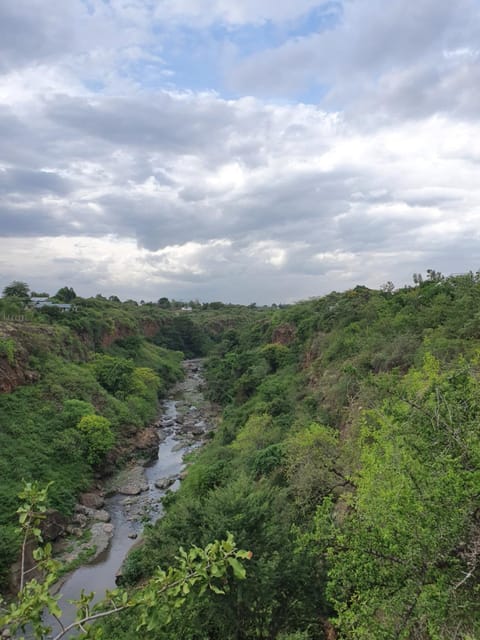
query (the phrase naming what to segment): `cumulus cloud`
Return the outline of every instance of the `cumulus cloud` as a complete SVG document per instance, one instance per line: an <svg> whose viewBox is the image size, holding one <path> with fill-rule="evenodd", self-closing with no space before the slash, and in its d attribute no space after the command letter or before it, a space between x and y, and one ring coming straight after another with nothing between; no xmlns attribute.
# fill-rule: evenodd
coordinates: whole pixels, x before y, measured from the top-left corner
<svg viewBox="0 0 480 640"><path fill-rule="evenodd" d="M323 28L292 36L286 27L282 43L255 47L255 53L237 48L228 65L229 81L242 95L233 97L219 87L196 90L175 86L176 69L168 76L170 60L163 40L182 29L194 30L199 15L203 15L199 28L206 39L220 23L225 33L299 19L313 10L328 11L332 2L217 2L122 0L58 3L58 12L41 12L41 2L7 1L0 6L0 265L3 284L13 279L27 279L36 290L70 285L83 294L102 293L148 299L168 297L270 302L296 299L362 283L376 286L389 279L400 284L428 266L455 272L480 266L480 219L478 91L478 8L473 1L420 0L407 13L401 0L385 5L377 0L333 3L340 19ZM264 99L265 94L287 96L295 88L324 86L321 104Z"/></svg>
<svg viewBox="0 0 480 640"><path fill-rule="evenodd" d="M478 45L480 33L480 11L476 0L463 0L453 3L448 0L420 0L408 6L401 0L394 0L387 5L379 0L358 0L343 3L342 21L336 28L291 39L243 58L229 76L230 85L241 92L247 91L269 96L290 95L313 84L323 89L325 104L330 108L347 110L351 116L372 117L378 123L382 118L423 116L455 109L463 113L474 114L478 103Z"/></svg>

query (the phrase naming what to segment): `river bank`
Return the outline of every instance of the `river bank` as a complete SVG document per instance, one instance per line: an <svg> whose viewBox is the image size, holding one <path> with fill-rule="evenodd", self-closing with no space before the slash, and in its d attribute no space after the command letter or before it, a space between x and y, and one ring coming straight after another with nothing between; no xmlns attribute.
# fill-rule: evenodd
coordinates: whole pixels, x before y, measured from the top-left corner
<svg viewBox="0 0 480 640"><path fill-rule="evenodd" d="M130 549L138 542L145 524L155 522L162 514L162 499L167 491L175 491L186 473L184 458L186 454L202 444L216 425L216 411L205 399L202 392L203 382L201 360L188 360L183 363L185 370L185 379L173 387L168 398L162 402L158 421L154 424L159 442L157 459L143 464L133 464L119 472L103 483L100 489L81 498L90 505L81 504L77 505L76 519L80 516L92 518L87 528L78 531L75 551L69 546L58 550L60 559L67 562L74 562L80 550L80 562L84 557L88 562L69 573L61 580L58 590L62 595L60 605L64 614L64 623L73 620L75 611L67 600L78 598L82 590L86 592L95 591L95 600L103 599L106 590L114 588L122 565ZM54 632L60 630L55 620L49 620Z"/></svg>

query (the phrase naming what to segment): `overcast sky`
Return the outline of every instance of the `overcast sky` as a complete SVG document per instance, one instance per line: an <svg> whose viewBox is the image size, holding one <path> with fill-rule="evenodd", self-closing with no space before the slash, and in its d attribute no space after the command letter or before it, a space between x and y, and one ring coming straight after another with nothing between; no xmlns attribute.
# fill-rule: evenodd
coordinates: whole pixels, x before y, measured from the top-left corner
<svg viewBox="0 0 480 640"><path fill-rule="evenodd" d="M287 302L363 284L376 287L391 279L397 286L412 282L412 274L433 268L447 274L480 269L480 0L192 0L0 0L0 287L15 279L26 280L33 289L53 293L63 285L72 286L80 295L113 294L126 298L153 300L163 297L249 303Z"/></svg>

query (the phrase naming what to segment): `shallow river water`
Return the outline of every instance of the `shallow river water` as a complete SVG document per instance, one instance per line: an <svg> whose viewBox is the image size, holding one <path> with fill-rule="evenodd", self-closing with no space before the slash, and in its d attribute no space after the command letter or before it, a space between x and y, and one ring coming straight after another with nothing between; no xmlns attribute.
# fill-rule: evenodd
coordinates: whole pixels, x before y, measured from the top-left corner
<svg viewBox="0 0 480 640"><path fill-rule="evenodd" d="M144 469L144 476L149 489L136 496L127 496L117 493L105 500L105 508L110 514L114 530L109 548L93 563L79 568L71 573L63 583L59 591L62 595L59 603L63 613L62 621L65 626L74 620L75 609L67 601L78 598L82 590L88 593L95 591L95 602L103 598L106 590L115 589L115 579L128 552L136 542L131 536L140 536L145 521L154 522L162 515L161 499L167 490L155 487L155 480L179 475L184 467L183 455L201 443L201 432L206 433L214 426L210 423L211 412L201 393L202 379L200 361L186 361L184 365L187 377L173 389L169 399L163 402L159 419L161 434L164 439L159 444L158 459L152 464ZM53 629L50 637L54 637L61 629L56 619L46 621ZM181 480L177 479L168 489L175 491L178 487ZM73 632L63 637L71 637L77 635Z"/></svg>

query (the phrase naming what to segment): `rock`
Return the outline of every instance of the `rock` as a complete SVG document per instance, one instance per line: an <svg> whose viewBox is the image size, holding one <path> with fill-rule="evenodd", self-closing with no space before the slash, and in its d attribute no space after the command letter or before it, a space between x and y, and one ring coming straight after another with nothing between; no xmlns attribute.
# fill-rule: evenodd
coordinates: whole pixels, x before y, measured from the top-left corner
<svg viewBox="0 0 480 640"><path fill-rule="evenodd" d="M147 490L149 486L142 485L135 483L130 483L118 488L118 492L124 495L133 496L139 495L143 491Z"/></svg>
<svg viewBox="0 0 480 640"><path fill-rule="evenodd" d="M64 535L68 522L68 518L55 509L48 509L46 513L46 517L41 525L42 535L45 542L56 540L60 536Z"/></svg>
<svg viewBox="0 0 480 640"><path fill-rule="evenodd" d="M93 509L101 509L104 505L104 498L100 495L96 493L91 492L89 493L84 493L80 495L80 503L86 507Z"/></svg>
<svg viewBox="0 0 480 640"><path fill-rule="evenodd" d="M72 524L77 524L81 527L85 527L87 523L88 519L87 517L88 516L83 513L76 513L72 519Z"/></svg>
<svg viewBox="0 0 480 640"><path fill-rule="evenodd" d="M172 418L168 418L166 419L162 419L162 426L165 428L173 427L175 424L175 420Z"/></svg>
<svg viewBox="0 0 480 640"><path fill-rule="evenodd" d="M191 432L193 436L198 437L200 437L205 434L205 432L203 428L198 427L194 427Z"/></svg>
<svg viewBox="0 0 480 640"><path fill-rule="evenodd" d="M177 444L170 450L173 452L177 452L181 450L185 447L185 443L181 442Z"/></svg>
<svg viewBox="0 0 480 640"><path fill-rule="evenodd" d="M153 426L148 427L138 431L135 437L135 449L145 460L147 464L155 461L158 457L159 434L157 429Z"/></svg>
<svg viewBox="0 0 480 640"><path fill-rule="evenodd" d="M149 486L145 479L145 468L137 464L136 466L126 469L119 473L112 486L118 493L129 496L134 496L138 495L142 492L148 490Z"/></svg>
<svg viewBox="0 0 480 640"><path fill-rule="evenodd" d="M86 507L83 505L79 503L76 503L74 507L74 512L77 513L82 513L86 515L87 515L88 507Z"/></svg>
<svg viewBox="0 0 480 640"><path fill-rule="evenodd" d="M111 517L107 510L98 510L93 513L93 519L97 521L106 523L110 521Z"/></svg>
<svg viewBox="0 0 480 640"><path fill-rule="evenodd" d="M81 528L73 526L74 525L67 525L66 528L66 532L77 537L81 537L83 535L83 531Z"/></svg>
<svg viewBox="0 0 480 640"><path fill-rule="evenodd" d="M178 476L170 476L168 477L160 478L156 480L155 481L154 483L156 488L162 490L166 489L172 485L176 480Z"/></svg>
<svg viewBox="0 0 480 640"><path fill-rule="evenodd" d="M128 534L128 538L132 539L136 539L138 536L138 534L134 532Z"/></svg>
<svg viewBox="0 0 480 640"><path fill-rule="evenodd" d="M95 552L89 561L91 562L97 559L109 547L114 528L110 523L106 524L98 522L91 527L91 539L88 546L95 548Z"/></svg>
<svg viewBox="0 0 480 640"><path fill-rule="evenodd" d="M124 495L139 495L141 492L139 485L130 484L120 487L118 490L118 492Z"/></svg>
<svg viewBox="0 0 480 640"><path fill-rule="evenodd" d="M183 480L187 477L188 473L188 470L186 469L179 474L179 480Z"/></svg>

